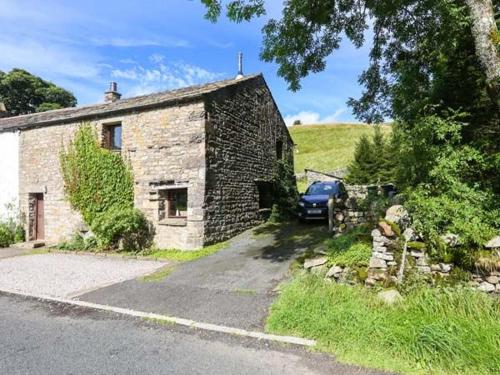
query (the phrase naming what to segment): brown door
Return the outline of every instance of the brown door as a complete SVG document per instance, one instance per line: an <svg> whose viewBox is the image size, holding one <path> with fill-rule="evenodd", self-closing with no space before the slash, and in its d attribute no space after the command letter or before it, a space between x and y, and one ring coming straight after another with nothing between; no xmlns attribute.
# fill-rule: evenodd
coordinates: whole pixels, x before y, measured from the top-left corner
<svg viewBox="0 0 500 375"><path fill-rule="evenodd" d="M44 231L44 195L42 194L36 194L35 199L36 197L36 210L35 233L35 239L37 240L44 239L45 236Z"/></svg>

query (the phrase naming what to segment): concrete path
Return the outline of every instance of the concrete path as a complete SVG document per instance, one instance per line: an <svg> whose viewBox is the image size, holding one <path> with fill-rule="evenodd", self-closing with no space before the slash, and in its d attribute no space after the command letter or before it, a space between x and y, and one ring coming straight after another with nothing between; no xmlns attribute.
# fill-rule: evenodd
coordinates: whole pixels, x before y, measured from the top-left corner
<svg viewBox="0 0 500 375"><path fill-rule="evenodd" d="M286 277L290 265L296 255L302 252L310 238L293 241L289 240L295 228L282 229L262 233L256 237L252 231L248 231L230 241L228 248L210 256L191 262L178 265L171 274L161 281L151 282L132 280L104 288L79 296L80 300L173 316L205 322L252 330L262 330L269 306L276 297L275 287Z"/></svg>
<svg viewBox="0 0 500 375"><path fill-rule="evenodd" d="M28 254L33 250L17 248L11 248L0 248L0 259L13 257Z"/></svg>
<svg viewBox="0 0 500 375"><path fill-rule="evenodd" d="M0 374L201 374L205 375L248 374L291 374L316 375L323 374L362 375L381 374L379 372L337 363L330 356L311 352L291 346L285 346L257 340L180 327L176 325L167 326L144 320L128 318L118 315L53 303L41 302L21 297L0 294Z"/></svg>
<svg viewBox="0 0 500 375"><path fill-rule="evenodd" d="M130 260L120 258L56 253L47 253L6 258L0 259L0 290L37 295L45 295L53 297L72 297L96 289L151 273L160 268L165 266L166 262Z"/></svg>

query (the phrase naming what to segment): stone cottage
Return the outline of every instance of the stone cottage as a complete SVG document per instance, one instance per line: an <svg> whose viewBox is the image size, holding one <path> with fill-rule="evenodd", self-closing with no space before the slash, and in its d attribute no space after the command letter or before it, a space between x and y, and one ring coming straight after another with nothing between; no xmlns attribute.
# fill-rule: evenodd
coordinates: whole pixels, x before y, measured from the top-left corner
<svg viewBox="0 0 500 375"><path fill-rule="evenodd" d="M253 75L122 100L113 82L105 96L105 103L0 119L0 133L19 133L19 199L21 211L25 218L28 239L53 243L66 239L84 227L80 214L71 208L65 196L59 158L61 148L69 143L81 123L89 123L94 126L103 146L120 153L130 161L134 175L135 206L142 211L156 228L155 243L162 248L192 249L229 238L259 223L264 213L270 209L270 183L275 162L282 158L293 164L293 142L267 85L262 75Z"/></svg>

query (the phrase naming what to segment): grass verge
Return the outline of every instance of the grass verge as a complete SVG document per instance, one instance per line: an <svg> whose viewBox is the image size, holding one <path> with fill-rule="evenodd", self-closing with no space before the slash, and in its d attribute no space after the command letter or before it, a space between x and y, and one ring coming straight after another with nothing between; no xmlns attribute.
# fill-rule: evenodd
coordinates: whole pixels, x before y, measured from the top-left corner
<svg viewBox="0 0 500 375"><path fill-rule="evenodd" d="M401 303L389 306L381 302L373 292L364 288L328 283L313 275L298 277L284 287L281 295L272 307L267 323L267 331L279 334L295 335L316 339L320 349L334 353L339 360L368 367L374 367L409 374L487 374L500 373L500 301L469 289L458 289L420 288L406 295Z"/></svg>
<svg viewBox="0 0 500 375"><path fill-rule="evenodd" d="M154 250L147 253L147 256L159 259L163 259L176 261L180 262L191 261L213 254L221 250L227 246L227 240L226 242L222 242L212 245L204 247L202 249L190 251L175 249Z"/></svg>
<svg viewBox="0 0 500 375"><path fill-rule="evenodd" d="M140 278L140 281L147 282L157 282L162 280L172 273L174 269L174 267L170 265L165 267L164 267L148 275L144 276Z"/></svg>

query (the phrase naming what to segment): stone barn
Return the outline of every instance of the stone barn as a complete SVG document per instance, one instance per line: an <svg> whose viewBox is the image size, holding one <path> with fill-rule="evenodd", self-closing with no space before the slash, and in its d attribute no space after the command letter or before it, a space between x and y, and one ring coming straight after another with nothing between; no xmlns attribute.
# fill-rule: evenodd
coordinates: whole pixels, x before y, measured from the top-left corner
<svg viewBox="0 0 500 375"><path fill-rule="evenodd" d="M54 243L67 239L85 227L79 214L71 208L65 196L59 157L61 148L69 143L81 123L90 123L96 130L104 147L119 153L130 161L134 175L134 203L156 227L155 243L162 248L192 249L227 239L261 222L263 216L271 207L270 186L275 162L281 159L293 163L293 143L275 102L262 75L252 75L196 86L122 100L113 82L105 95L105 103L0 119L0 133L17 133L19 140L19 199L21 212L25 218L28 239Z"/></svg>

